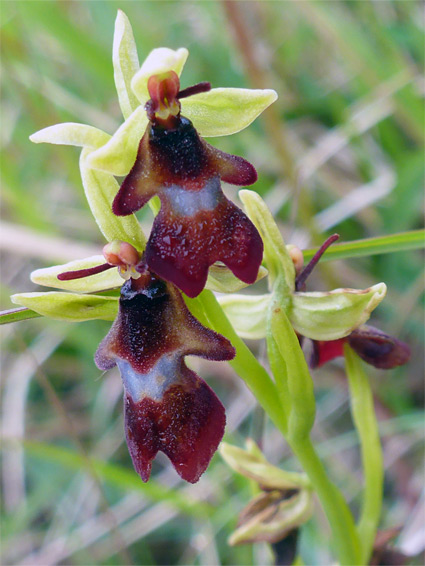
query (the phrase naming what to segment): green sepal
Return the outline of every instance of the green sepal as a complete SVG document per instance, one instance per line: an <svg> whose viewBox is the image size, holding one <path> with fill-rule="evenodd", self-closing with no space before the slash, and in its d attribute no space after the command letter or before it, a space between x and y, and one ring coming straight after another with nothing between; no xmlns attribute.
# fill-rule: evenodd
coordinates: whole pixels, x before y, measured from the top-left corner
<svg viewBox="0 0 425 566"><path fill-rule="evenodd" d="M189 53L186 48L181 48L174 50L167 48L156 48L150 52L148 56L144 61L139 71L134 76L131 82L131 88L138 99L143 106L150 98L147 87L147 83L150 76L163 73L171 70L175 71L178 76L180 76Z"/></svg>
<svg viewBox="0 0 425 566"><path fill-rule="evenodd" d="M113 57L114 79L120 106L124 118L127 119L140 103L131 88L131 81L133 77L140 68L136 46L131 25L127 17L123 11L118 10L115 26L113 45Z"/></svg>
<svg viewBox="0 0 425 566"><path fill-rule="evenodd" d="M292 306L289 313L289 317L296 332L311 339L324 341L335 340L349 335L353 330L366 322L369 318L371 313L386 295L386 286L383 282L364 290L346 289L337 289L330 292L296 292L292 298Z"/></svg>
<svg viewBox="0 0 425 566"><path fill-rule="evenodd" d="M222 442L219 449L220 454L225 461L233 470L242 475L257 482L264 489L277 489L284 490L301 488L310 486L310 482L305 475L292 472L288 472L270 464L266 459L252 439L248 439L247 444L247 450Z"/></svg>
<svg viewBox="0 0 425 566"><path fill-rule="evenodd" d="M269 273L270 288L273 288L280 274L284 277L280 279L280 284L285 284L286 290L282 287L281 292L285 293L288 298L295 288L295 269L291 258L286 247L283 239L270 211L261 197L256 192L244 189L239 192L239 196L249 217L259 231L264 243L264 260Z"/></svg>
<svg viewBox="0 0 425 566"><path fill-rule="evenodd" d="M69 145L81 147L85 147L93 149L98 148L105 144L111 139L110 135L90 125L68 122L70 123L62 123L47 127L32 134L29 138L33 143L47 143L61 145Z"/></svg>
<svg viewBox="0 0 425 566"><path fill-rule="evenodd" d="M215 264L210 267L206 284L206 288L212 291L222 293L234 293L247 287L248 285L233 275L233 273L225 266ZM264 267L260 266L256 281L262 279L267 276L267 271Z"/></svg>
<svg viewBox="0 0 425 566"><path fill-rule="evenodd" d="M229 135L236 133L247 127L269 106L277 99L277 94L274 90L268 89L260 90L236 88L216 88L204 93L200 93L182 100L182 114L191 120L200 135L204 137L213 137Z"/></svg>
<svg viewBox="0 0 425 566"><path fill-rule="evenodd" d="M112 202L119 189L119 185L113 176L109 174L91 169L87 164L87 160L92 153L87 149L83 149L80 159L80 168L82 180L87 200L93 215L100 229L107 241L119 240L127 242L131 244L139 251L143 251L146 245L146 240L140 225L137 219L133 214L125 217L119 217L113 214L112 209Z"/></svg>
<svg viewBox="0 0 425 566"><path fill-rule="evenodd" d="M146 129L148 122L146 112L142 106L138 106L113 135L107 143L87 156L87 163L88 167L118 176L124 176L128 174L135 162L140 141Z"/></svg>
<svg viewBox="0 0 425 566"><path fill-rule="evenodd" d="M100 273L79 279L69 280L62 281L58 279L58 275L65 272L86 269L106 263L103 255L97 255L86 258L72 261L65 264L36 270L31 273L31 281L39 285L55 288L77 293L94 293L119 287L123 284L124 280L119 274L116 267Z"/></svg>
<svg viewBox="0 0 425 566"><path fill-rule="evenodd" d="M231 295L219 297L219 302L229 320L236 331L243 339L261 339L265 337L266 333L266 324L268 307L272 296L271 294L259 295L251 295L231 294Z"/></svg>
<svg viewBox="0 0 425 566"><path fill-rule="evenodd" d="M43 316L58 320L63 320L73 322L79 322L98 319L110 321L114 320L118 311L118 297L107 297L96 295L67 293L65 292L48 292L44 293L24 293L12 295L11 299L13 303L29 308Z"/></svg>

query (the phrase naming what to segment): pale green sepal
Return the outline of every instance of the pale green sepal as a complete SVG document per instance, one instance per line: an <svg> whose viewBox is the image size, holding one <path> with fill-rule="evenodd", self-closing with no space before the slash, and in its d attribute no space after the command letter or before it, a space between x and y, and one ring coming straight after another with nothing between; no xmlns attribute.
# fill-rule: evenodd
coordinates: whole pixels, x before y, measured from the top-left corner
<svg viewBox="0 0 425 566"><path fill-rule="evenodd" d="M143 63L140 69L133 78L131 82L131 86L134 93L137 97L143 106L150 98L147 87L147 83L150 76L163 73L172 70L180 76L189 53L186 48L181 48L174 50L167 48L158 48L151 51Z"/></svg>
<svg viewBox="0 0 425 566"><path fill-rule="evenodd" d="M71 145L81 147L98 148L105 144L111 139L110 135L90 125L68 122L70 123L62 123L47 127L32 134L29 138L33 143L47 143L61 145Z"/></svg>
<svg viewBox="0 0 425 566"><path fill-rule="evenodd" d="M264 244L264 258L269 274L269 282L272 289L278 278L279 274L283 274L283 279L287 288L286 294L289 295L295 288L295 269L291 258L286 247L283 239L270 211L262 198L256 192L244 189L239 192L239 196L249 217L259 231Z"/></svg>
<svg viewBox="0 0 425 566"><path fill-rule="evenodd" d="M231 294L233 295L224 296L217 298L220 304L235 330L242 338L249 339L263 339L266 335L266 329L267 311L271 298L271 294L259 295L249 295Z"/></svg>
<svg viewBox="0 0 425 566"><path fill-rule="evenodd" d="M119 217L112 213L112 202L119 189L119 185L112 175L92 169L87 165L87 157L91 155L89 150L83 149L80 159L80 168L82 180L87 200L97 223L101 231L108 242L115 240L119 240L127 242L131 244L139 251L143 251L147 243L139 223L134 215Z"/></svg>
<svg viewBox="0 0 425 566"><path fill-rule="evenodd" d="M139 63L136 46L131 25L126 15L122 10L118 10L115 26L113 45L113 57L114 79L121 110L125 119L139 106L139 102L131 88L131 81L133 77L139 69Z"/></svg>
<svg viewBox="0 0 425 566"><path fill-rule="evenodd" d="M289 442L301 442L308 438L315 420L315 402L313 382L302 350L298 339L281 303L286 300L282 295L281 288L279 284L270 304L268 315L268 341L273 340L285 368L280 371L276 364L273 372L278 390L281 397L286 396L285 407L290 410L287 416L287 438Z"/></svg>
<svg viewBox="0 0 425 566"><path fill-rule="evenodd" d="M224 136L236 133L250 125L261 113L277 99L277 93L271 89L260 90L233 88L216 88L207 92L197 94L182 100L182 115L190 119L201 136L208 137Z"/></svg>
<svg viewBox="0 0 425 566"><path fill-rule="evenodd" d="M315 292L297 293L293 294L292 307L289 312L289 317L296 332L311 339L324 341L335 340L349 335L353 330L366 322L369 318L371 313L383 299L386 293L386 286L383 282L364 290L346 289L337 289L330 292Z"/></svg>
<svg viewBox="0 0 425 566"><path fill-rule="evenodd" d="M79 322L97 319L112 321L115 319L118 311L118 297L107 297L95 295L77 294L62 292L48 292L44 293L24 293L12 295L11 299L13 303L26 307L44 316L57 320L63 320L73 322Z"/></svg>
<svg viewBox="0 0 425 566"><path fill-rule="evenodd" d="M228 268L223 265L214 264L210 267L206 284L206 288L214 292L225 293L234 293L247 287L248 285L236 277ZM264 267L260 266L256 281L262 279L267 276L268 271Z"/></svg>
<svg viewBox="0 0 425 566"><path fill-rule="evenodd" d="M298 528L309 520L313 512L313 498L311 490L300 490L286 498L284 493L278 490L273 490L261 493L250 502L240 515L240 525L228 539L228 543L232 545L265 542L273 544L280 541L294 529Z"/></svg>
<svg viewBox="0 0 425 566"><path fill-rule="evenodd" d="M304 474L300 474L293 472L288 472L270 464L259 450L252 450L252 446L247 450L222 442L220 445L219 452L229 467L238 473L250 479L254 480L264 489L277 489L284 490L301 488L311 486L310 482Z"/></svg>
<svg viewBox="0 0 425 566"><path fill-rule="evenodd" d="M145 110L142 106L138 106L136 109L117 130L106 144L91 153L87 160L87 165L92 168L118 176L126 176L134 164L136 159L139 143L146 129L148 121Z"/></svg>
<svg viewBox="0 0 425 566"><path fill-rule="evenodd" d="M94 293L100 291L121 287L124 281L118 272L116 267L100 273L79 279L64 281L59 280L57 276L61 273L91 268L105 263L105 259L103 255L97 255L63 264L36 270L30 274L31 281L39 285L60 289L77 293Z"/></svg>

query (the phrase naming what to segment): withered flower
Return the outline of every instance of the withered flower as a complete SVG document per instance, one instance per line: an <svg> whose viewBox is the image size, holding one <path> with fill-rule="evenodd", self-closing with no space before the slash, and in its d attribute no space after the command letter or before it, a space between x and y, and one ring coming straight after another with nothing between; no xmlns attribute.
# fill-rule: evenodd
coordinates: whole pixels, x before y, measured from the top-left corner
<svg viewBox="0 0 425 566"><path fill-rule="evenodd" d="M250 185L256 181L257 175L253 166L242 158L225 153L211 146L200 137L191 122L180 114L180 99L210 89L209 83L202 83L181 91L178 75L172 70L160 75L151 76L148 82L148 88L151 98L146 105L149 123L139 145L136 162L124 181L113 203L113 212L120 216L128 215L144 206L153 196L158 195L161 201L161 208L155 219L146 249L146 261L149 269L162 278L172 282L191 297L197 296L205 286L209 266L218 261L222 262L240 279L246 283L253 283L256 279L262 258L263 244L256 228L243 212L225 197L222 191L220 180L237 185Z"/></svg>
<svg viewBox="0 0 425 566"><path fill-rule="evenodd" d="M353 350L367 363L381 369L390 369L404 364L408 362L410 357L410 349L408 345L394 337L386 334L377 328L367 325L363 325L356 329L347 337L333 341L313 341L313 350L310 362L312 368L319 367L328 361L344 355L344 344L348 343Z"/></svg>

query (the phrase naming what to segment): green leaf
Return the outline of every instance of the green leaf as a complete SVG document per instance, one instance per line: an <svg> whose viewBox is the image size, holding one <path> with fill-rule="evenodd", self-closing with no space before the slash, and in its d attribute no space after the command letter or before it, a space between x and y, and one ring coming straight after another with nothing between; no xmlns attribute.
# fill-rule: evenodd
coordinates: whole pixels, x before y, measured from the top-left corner
<svg viewBox="0 0 425 566"><path fill-rule="evenodd" d="M31 281L39 285L55 288L78 293L94 293L99 291L121 287L124 281L118 272L118 268L115 268L93 275L79 279L64 281L59 280L57 276L61 273L69 271L74 271L91 268L105 263L105 259L103 255L97 255L86 258L69 262L65 264L36 270L31 273Z"/></svg>
<svg viewBox="0 0 425 566"><path fill-rule="evenodd" d="M22 308L18 308L5 310L0 312L0 325L7 324L24 320L28 320L32 318L37 318L42 315L24 307Z"/></svg>
<svg viewBox="0 0 425 566"><path fill-rule="evenodd" d="M142 106L138 106L113 135L108 142L98 149L87 155L87 166L92 168L118 176L123 176L127 175L134 164L136 159L139 143L146 129L148 122L146 112Z"/></svg>
<svg viewBox="0 0 425 566"><path fill-rule="evenodd" d="M266 324L268 307L271 300L271 294L259 295L249 295L231 294L233 295L223 296L218 299L220 304L235 330L242 338L249 339L263 339L266 335Z"/></svg>
<svg viewBox="0 0 425 566"><path fill-rule="evenodd" d="M346 289L337 289L327 293L323 292L295 292L292 299L292 306L289 312L289 317L296 332L311 339L320 340L335 340L348 335L353 330L368 320L371 313L383 299L386 293L386 286L383 282L364 290Z"/></svg>
<svg viewBox="0 0 425 566"><path fill-rule="evenodd" d="M281 273L283 277L283 282L280 277L281 283L285 282L287 288L286 295L295 290L295 269L291 258L286 247L283 239L270 211L264 201L256 192L248 190L240 190L239 196L249 217L259 231L264 243L264 258L269 274L270 285L272 288Z"/></svg>
<svg viewBox="0 0 425 566"><path fill-rule="evenodd" d="M261 113L277 99L277 93L271 89L260 90L233 88L215 88L208 92L196 94L181 101L182 109L182 114L191 120L201 136L208 137L224 136L236 133L250 125Z"/></svg>
<svg viewBox="0 0 425 566"><path fill-rule="evenodd" d="M113 45L113 57L114 79L121 110L126 120L139 105L139 103L131 88L131 81L133 77L139 69L139 63L136 46L131 25L126 15L122 10L118 10L115 26Z"/></svg>
<svg viewBox="0 0 425 566"><path fill-rule="evenodd" d="M147 87L147 82L150 76L163 73L172 70L180 76L189 53L186 48L181 48L174 50L167 48L158 48L151 51L143 63L140 69L133 78L131 82L132 90L143 106L150 98Z"/></svg>
<svg viewBox="0 0 425 566"><path fill-rule="evenodd" d="M143 251L147 243L139 223L134 215L130 215L125 217L119 217L113 214L112 209L112 202L119 189L119 185L113 176L109 174L91 169L87 164L87 159L91 154L89 150L83 149L80 159L80 168L82 180L87 200L97 223L100 229L107 241L120 240L130 243L139 251Z"/></svg>
<svg viewBox="0 0 425 566"><path fill-rule="evenodd" d="M69 145L81 147L98 148L106 143L110 140L111 136L99 129L89 125L69 122L70 123L62 123L47 127L32 134L29 138L33 143L47 143L61 145Z"/></svg>
<svg viewBox="0 0 425 566"><path fill-rule="evenodd" d="M233 293L249 286L233 275L233 274L228 268L223 265L214 264L210 267L206 284L206 288L212 291L222 293ZM260 266L256 281L262 279L267 276L267 271L264 267Z"/></svg>
<svg viewBox="0 0 425 566"><path fill-rule="evenodd" d="M11 299L13 303L26 307L42 315L53 319L74 322L78 322L98 319L112 321L115 319L118 311L118 298L114 297L107 297L96 295L89 295L60 292L51 292L39 293L24 293L12 295Z"/></svg>
<svg viewBox="0 0 425 566"><path fill-rule="evenodd" d="M373 255L398 252L417 249L425 249L425 230L422 229L378 237L333 244L321 258L321 262L359 257L367 257ZM318 249L318 248L303 250L304 259L307 260L311 259Z"/></svg>

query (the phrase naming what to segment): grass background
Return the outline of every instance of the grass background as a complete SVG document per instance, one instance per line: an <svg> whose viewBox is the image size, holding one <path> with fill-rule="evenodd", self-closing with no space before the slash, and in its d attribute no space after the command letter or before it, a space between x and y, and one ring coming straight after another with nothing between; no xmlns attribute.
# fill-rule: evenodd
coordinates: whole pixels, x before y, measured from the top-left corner
<svg viewBox="0 0 425 566"><path fill-rule="evenodd" d="M111 55L114 21L118 7L124 10L131 21L141 61L155 46L187 47L191 53L182 77L182 87L207 79L215 86L266 87L277 89L280 98L264 116L238 135L211 140L218 148L247 157L257 168L260 178L253 188L263 195L279 222L285 239L302 247L316 245L336 230L347 241L420 228L423 222L424 127L423 98L424 20L420 1L182 2L51 1L1 2L3 96L1 137L2 151L2 308L10 308L9 293L36 290L28 277L33 269L97 253L103 242L84 200L78 169L78 149L30 144L28 136L40 128L63 121L87 122L111 133L122 122L113 82ZM109 324L100 321L70 325L38 318L5 327L3 334L2 424L5 441L1 465L3 497L2 547L4 564L267 564L272 558L264 545L231 548L225 543L252 491L246 479L233 475L217 455L198 485L184 485L161 455L155 461L153 480L144 486L135 474L123 439L120 378L114 370L102 376L93 363L93 355ZM413 358L408 366L387 372L367 368L373 380L387 469L382 527L402 526L399 544L413 554L421 548L414 543L420 526L423 448L423 256L415 251L325 263L308 284L311 291L341 286L364 287L383 280L389 287L387 298L373 315L372 324L409 342ZM338 362L313 373L319 406L314 438L332 476L356 510L361 483L357 440L352 430L343 365ZM211 383L228 409L227 440L240 445L249 434L260 440L269 460L290 469L298 468L286 446L258 410L249 391L225 364L194 361L194 367ZM300 546L306 564L328 564L327 527L319 508L314 518L302 531ZM261 358L264 346L254 342L252 346ZM236 188L226 187L227 194L236 199ZM140 217L148 227L149 213Z"/></svg>

